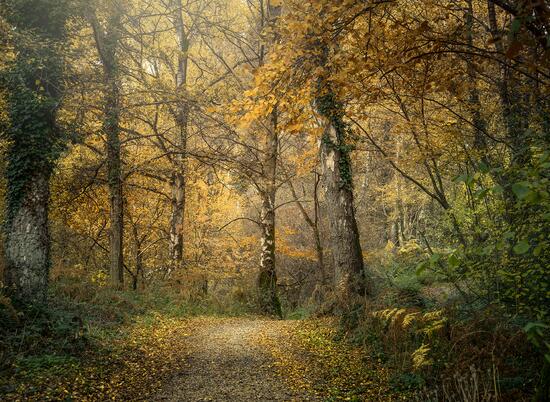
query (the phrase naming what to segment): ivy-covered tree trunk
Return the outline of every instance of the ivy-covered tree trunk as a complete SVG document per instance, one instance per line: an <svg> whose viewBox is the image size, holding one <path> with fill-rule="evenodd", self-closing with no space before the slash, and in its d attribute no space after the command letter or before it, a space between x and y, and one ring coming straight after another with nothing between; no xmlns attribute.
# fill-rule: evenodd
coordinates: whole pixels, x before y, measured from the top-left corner
<svg viewBox="0 0 550 402"><path fill-rule="evenodd" d="M176 155L174 158L174 169L171 182L172 189L171 196L171 207L169 252L173 264L173 268L181 265L183 258L183 235L184 219L186 199L186 187L185 164L187 147L189 112L186 96L187 82L189 41L182 15L181 0L177 0L172 3L174 8L173 15L173 23L176 33L178 44L178 67L176 73L176 90L177 102L175 112L175 118L177 133L176 143L177 149Z"/></svg>
<svg viewBox="0 0 550 402"><path fill-rule="evenodd" d="M9 143L7 158L6 221L4 227L6 231L5 253L6 261L5 282L14 298L23 304L41 303L46 301L50 263L50 241L48 224L49 182L55 162L62 148L62 131L57 124L57 113L63 92L63 65L62 48L65 37L65 23L68 16L67 4L62 1L54 3L44 0L10 0L2 2L0 10L2 19L12 26L10 41L14 48L15 59L0 66L0 85L6 89L6 109L10 124L0 133Z"/></svg>
<svg viewBox="0 0 550 402"><path fill-rule="evenodd" d="M121 152L120 131L120 99L117 52L119 45L119 28L121 16L118 7L109 18L104 28L99 22L94 12L90 16L97 49L103 68L105 93L104 104L104 114L103 131L106 137L107 175L110 199L110 271L112 285L117 288L122 288L124 277L123 245L124 229L124 211Z"/></svg>
<svg viewBox="0 0 550 402"><path fill-rule="evenodd" d="M346 308L354 304L354 300L365 293L365 276L363 259L357 224L355 217L350 153L350 147L346 140L346 129L341 108L334 99L333 95L330 93L316 99L317 111L324 117L324 130L321 143L321 162L323 173L326 206L329 224L330 246L332 253L334 273L334 288L337 307Z"/></svg>

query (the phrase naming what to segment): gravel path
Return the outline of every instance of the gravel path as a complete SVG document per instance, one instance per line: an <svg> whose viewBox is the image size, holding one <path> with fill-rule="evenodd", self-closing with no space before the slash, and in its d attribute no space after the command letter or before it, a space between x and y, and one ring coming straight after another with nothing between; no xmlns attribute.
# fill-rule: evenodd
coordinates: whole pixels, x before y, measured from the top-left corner
<svg viewBox="0 0 550 402"><path fill-rule="evenodd" d="M273 362L258 343L258 335L267 336L280 342L284 342L277 327L284 324L280 321L248 318L206 319L199 318L192 321L190 328L194 333L187 338L188 355L185 367L181 372L175 373L172 382L159 393L154 400L159 401L307 401L315 399L305 394L293 392L279 375L273 366Z"/></svg>

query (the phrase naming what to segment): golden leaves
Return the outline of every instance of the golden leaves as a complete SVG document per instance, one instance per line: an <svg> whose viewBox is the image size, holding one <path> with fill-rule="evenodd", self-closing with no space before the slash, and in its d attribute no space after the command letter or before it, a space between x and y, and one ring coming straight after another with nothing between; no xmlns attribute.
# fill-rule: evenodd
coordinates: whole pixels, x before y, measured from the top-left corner
<svg viewBox="0 0 550 402"><path fill-rule="evenodd" d="M371 359L366 350L349 345L345 340L335 341L337 323L332 319L317 319L300 322L291 322L282 323L277 329L281 337L285 340L284 344L277 342L264 334L259 334L257 341L263 345L276 360L276 368L291 387L296 391L305 390L309 394L324 400L366 400L373 401L390 399L392 392L389 387L389 373L380 363Z"/></svg>
<svg viewBox="0 0 550 402"><path fill-rule="evenodd" d="M82 401L107 400L140 400L148 397L158 390L162 382L171 377L173 372L183 367L186 348L185 335L189 332L187 320L154 313L149 316L143 316L134 324L111 336L95 337L93 350L88 351L78 364L72 361L57 365L55 370L42 371L29 377L21 376L11 379L18 382L17 389L6 398L17 400L33 400L50 401L70 399Z"/></svg>
<svg viewBox="0 0 550 402"><path fill-rule="evenodd" d="M413 367L418 370L419 369L425 366L430 366L433 362L428 358L428 354L430 350L429 346L425 344L422 344L419 348L415 350L412 354Z"/></svg>

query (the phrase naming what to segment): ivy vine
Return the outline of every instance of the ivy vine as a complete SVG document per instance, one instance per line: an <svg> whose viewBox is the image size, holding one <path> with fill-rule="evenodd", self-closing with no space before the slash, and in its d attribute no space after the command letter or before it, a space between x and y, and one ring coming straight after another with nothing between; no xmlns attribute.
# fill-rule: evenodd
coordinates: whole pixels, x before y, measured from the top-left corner
<svg viewBox="0 0 550 402"><path fill-rule="evenodd" d="M6 227L10 226L20 207L27 188L35 176L39 173L48 179L63 148L62 132L56 124L56 117L59 107L63 84L63 58L61 47L65 38L65 21L68 16L67 8L63 1L55 0L13 0L4 2L1 14L12 27L9 40L13 50L13 56L0 71L0 84L6 97L7 121L1 128L0 137L8 142L6 176L7 181L6 202Z"/></svg>
<svg viewBox="0 0 550 402"><path fill-rule="evenodd" d="M324 95L317 97L316 102L317 109L320 114L329 120L330 124L335 128L336 134L336 142L331 139L326 133L323 137L322 140L325 145L340 153L339 163L340 183L341 188L352 189L352 174L350 153L354 150L354 146L348 142L351 135L351 130L344 120L343 105L337 101L332 91L330 91Z"/></svg>

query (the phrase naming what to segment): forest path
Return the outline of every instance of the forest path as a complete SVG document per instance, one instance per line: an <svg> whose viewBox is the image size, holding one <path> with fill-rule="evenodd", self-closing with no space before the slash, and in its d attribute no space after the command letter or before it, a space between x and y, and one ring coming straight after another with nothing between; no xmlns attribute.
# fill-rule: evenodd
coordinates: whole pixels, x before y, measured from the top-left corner
<svg viewBox="0 0 550 402"><path fill-rule="evenodd" d="M249 318L194 318L189 327L192 331L185 342L188 347L186 361L183 368L173 376L172 381L159 392L152 400L161 401L302 401L319 400L314 396L304 391L293 391L275 367L275 361L264 345L285 343L285 335L296 326L296 322Z"/></svg>

